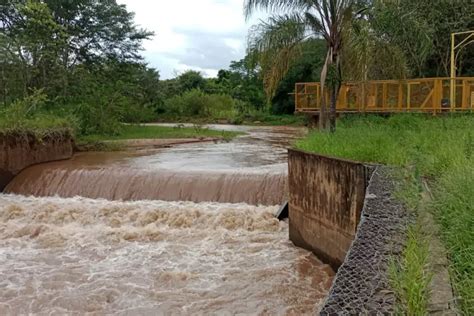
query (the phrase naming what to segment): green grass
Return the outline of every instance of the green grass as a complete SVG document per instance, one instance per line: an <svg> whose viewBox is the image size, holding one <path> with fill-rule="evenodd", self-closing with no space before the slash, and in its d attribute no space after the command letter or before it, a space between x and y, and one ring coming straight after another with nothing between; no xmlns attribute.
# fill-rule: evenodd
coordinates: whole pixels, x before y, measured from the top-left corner
<svg viewBox="0 0 474 316"><path fill-rule="evenodd" d="M474 115L463 115L436 117L406 114L385 118L373 116L343 118L339 123L335 134L313 132L306 138L297 143L298 148L309 151L366 162L380 163L400 167L399 177L403 186L397 193L413 210L420 211L421 178L427 179L434 192L433 200L421 209L431 211L441 227L441 236L448 250L452 276L462 312L466 315L474 315ZM406 291L414 295L411 288Z"/></svg>
<svg viewBox="0 0 474 316"><path fill-rule="evenodd" d="M435 198L431 206L434 211L435 217L440 224L442 233L442 237L449 249L452 266L456 282L456 288L460 297L460 305L462 310L465 315L474 315L474 201L474 166L471 164L456 166L439 178L434 192Z"/></svg>
<svg viewBox="0 0 474 316"><path fill-rule="evenodd" d="M303 126L307 124L308 120L307 115L276 115L260 113L259 114L255 114L244 118L241 124L258 125L283 126L283 125L288 126L288 125L293 126Z"/></svg>
<svg viewBox="0 0 474 316"><path fill-rule="evenodd" d="M90 135L79 137L79 142L96 142L110 140L144 139L164 139L187 138L201 138L212 137L229 139L240 134L236 132L218 131L202 128L198 126L189 128L179 127L147 126L143 125L125 125L117 135Z"/></svg>
<svg viewBox="0 0 474 316"><path fill-rule="evenodd" d="M401 260L392 260L389 267L389 272L392 286L400 303L397 307L397 315L425 315L429 297L429 284L432 278L427 271L429 251L429 247L421 228L419 224L409 228L406 246L403 252Z"/></svg>

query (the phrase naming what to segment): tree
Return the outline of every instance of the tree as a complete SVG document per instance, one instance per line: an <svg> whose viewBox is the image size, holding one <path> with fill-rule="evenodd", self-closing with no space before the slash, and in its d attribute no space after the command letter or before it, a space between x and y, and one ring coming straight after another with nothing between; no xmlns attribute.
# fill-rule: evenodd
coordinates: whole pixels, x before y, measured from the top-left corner
<svg viewBox="0 0 474 316"><path fill-rule="evenodd" d="M117 4L115 0L47 0L43 1L35 0L16 0L0 5L0 33L2 38L0 50L8 54L7 65L3 65L4 69L16 68L22 75L23 96L36 88L44 88L48 94L57 94L61 90L63 97L67 97L69 85L68 80L77 65L88 65L92 67L107 60L114 60L122 62L138 62L142 59L139 53L142 41L150 37L152 33L137 28L133 22L134 15L126 10L126 6Z"/></svg>
<svg viewBox="0 0 474 316"><path fill-rule="evenodd" d="M343 32L345 28L352 19L355 0L295 0L291 1L281 0L245 0L245 13L247 17L251 16L258 8L274 13L267 22L263 22L252 30L253 35L250 40L250 49L260 53L261 59L265 74L265 84L267 88L267 94L273 95L278 84L288 70L292 62L301 52L301 43L310 38L324 38L327 46L327 55L321 73L321 92L320 128L334 131L336 126L336 104L342 80L341 69L341 55L344 43L343 38ZM330 90L330 114L328 119L326 100L325 96L327 83ZM328 82L328 75L332 79Z"/></svg>
<svg viewBox="0 0 474 316"><path fill-rule="evenodd" d="M432 42L432 49L426 60L423 71L423 76L436 76L449 77L450 73L450 57L451 33L465 31L474 29L474 2L470 1L436 1L424 0L412 1L404 0L401 5L416 11L421 20L428 24L432 30L431 34ZM474 47L471 45L462 51L459 57L458 64L458 68L459 74L470 75L474 75L474 70L469 72L469 65L474 59Z"/></svg>
<svg viewBox="0 0 474 316"><path fill-rule="evenodd" d="M369 78L376 79L386 79L410 77L448 77L450 70L450 33L474 29L474 3L467 1L396 0L398 1L371 0L365 2L366 12L363 20L361 21L363 32L356 33L357 26L351 31L352 38L358 40L353 42L359 46L363 43L370 43L371 56ZM470 46L461 52L458 62L458 69L460 74L469 75L474 73L471 69L470 64L474 58L474 47ZM360 57L360 49L355 49L356 54ZM355 65L352 59L347 65ZM380 62L384 62L384 67L379 66ZM404 71L397 73L396 69Z"/></svg>
<svg viewBox="0 0 474 316"><path fill-rule="evenodd" d="M47 90L53 89L53 81L58 75L57 60L61 50L65 45L65 30L54 21L50 10L45 3L37 1L26 1L22 3L11 4L7 6L2 6L0 13L0 23L3 39L0 50L4 51L9 57L5 62L4 68L8 68L12 71L19 71L21 74L22 87L21 96L25 97L29 89L38 89L43 88Z"/></svg>
<svg viewBox="0 0 474 316"><path fill-rule="evenodd" d="M79 132L88 133L96 131L113 133L120 127L119 120L129 121L147 119L161 101L162 96L158 85L160 76L157 71L148 67L143 61L140 53L142 41L151 37L152 33L138 28L133 21L134 14L128 11L124 5L120 5L114 0L13 0L0 3L0 99L6 106L41 90L46 95L48 101L46 110L61 114L73 114L83 123Z"/></svg>
<svg viewBox="0 0 474 316"><path fill-rule="evenodd" d="M395 47L403 52L408 74L413 77L422 77L424 74L424 69L428 58L432 52L434 31L431 25L433 20L424 18L422 13L425 8L422 2L405 0L397 1L388 1L376 0L367 12L372 30L375 36L377 45L374 47ZM448 38L450 34L445 34Z"/></svg>
<svg viewBox="0 0 474 316"><path fill-rule="evenodd" d="M326 53L326 48L325 41L321 39L312 39L306 41L302 44L301 53L299 57L293 62L287 73L280 82L272 99L272 112L275 114L292 114L295 110L295 105L294 98L289 95L294 92L295 84L299 82L315 82L320 81L320 75L322 67L325 61Z"/></svg>
<svg viewBox="0 0 474 316"><path fill-rule="evenodd" d="M375 21L376 19L371 10L367 10L365 17L361 19L356 19L352 21L351 27L346 29L345 35L346 44L343 49L342 67L345 80L358 81L399 79L403 79L409 76L409 67L405 51L394 43L388 33L377 31L376 25L380 25Z"/></svg>
<svg viewBox="0 0 474 316"><path fill-rule="evenodd" d="M181 93L191 90L196 89L204 89L206 82L201 73L197 71L189 70L176 77L181 90Z"/></svg>

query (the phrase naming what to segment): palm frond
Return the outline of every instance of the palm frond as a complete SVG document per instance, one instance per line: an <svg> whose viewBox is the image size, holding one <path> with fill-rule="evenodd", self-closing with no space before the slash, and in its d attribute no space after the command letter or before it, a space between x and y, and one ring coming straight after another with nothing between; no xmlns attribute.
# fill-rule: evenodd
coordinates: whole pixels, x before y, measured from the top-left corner
<svg viewBox="0 0 474 316"><path fill-rule="evenodd" d="M269 100L274 96L278 88L281 81L285 76L290 68L293 62L301 56L302 52L300 44L291 47L285 48L278 51L270 56L267 57L264 63L265 70L263 77L264 87L266 95Z"/></svg>
<svg viewBox="0 0 474 316"><path fill-rule="evenodd" d="M283 78L289 69L292 63L300 53L300 45L308 36L306 24L303 17L297 14L290 15L273 16L266 22L262 22L251 29L248 42L249 51L258 54L263 73L265 88L269 99L273 96L279 83Z"/></svg>
<svg viewBox="0 0 474 316"><path fill-rule="evenodd" d="M244 5L244 13L247 19L256 11L260 10L272 13L280 12L281 13L287 13L296 11L303 12L315 4L313 3L319 0L245 0Z"/></svg>
<svg viewBox="0 0 474 316"><path fill-rule="evenodd" d="M321 19L311 12L305 12L305 15L304 15L306 22L313 32L317 35L323 36L327 42L329 40L329 36L328 31L324 24L324 23Z"/></svg>

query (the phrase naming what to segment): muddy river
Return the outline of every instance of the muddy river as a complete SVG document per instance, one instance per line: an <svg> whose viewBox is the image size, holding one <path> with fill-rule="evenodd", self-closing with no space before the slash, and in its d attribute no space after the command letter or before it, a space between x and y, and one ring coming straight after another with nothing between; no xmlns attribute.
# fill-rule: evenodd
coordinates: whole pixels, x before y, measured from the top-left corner
<svg viewBox="0 0 474 316"><path fill-rule="evenodd" d="M221 129L238 129L247 133L229 142L190 144L170 148L129 152L78 154L71 160L34 166L21 173L7 188L9 194L0 194L0 315L35 314L63 314L182 315L232 315L236 314L283 315L313 314L317 312L329 289L333 276L333 271L310 253L294 246L288 239L288 224L273 217L286 193L286 146L302 133L301 129L210 126Z"/></svg>

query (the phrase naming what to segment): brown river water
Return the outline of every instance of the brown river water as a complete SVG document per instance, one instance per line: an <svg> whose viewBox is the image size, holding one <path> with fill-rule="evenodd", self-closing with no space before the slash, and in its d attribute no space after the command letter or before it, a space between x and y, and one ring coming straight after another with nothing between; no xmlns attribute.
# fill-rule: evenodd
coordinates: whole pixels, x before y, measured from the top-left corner
<svg viewBox="0 0 474 316"><path fill-rule="evenodd" d="M286 148L291 140L301 134L301 130L285 128L213 127L211 128L240 129L249 133L230 142L180 145L176 147L149 151L114 153L90 153L78 155L71 160L34 166L21 173L8 187L8 194L0 194L0 315L36 314L43 315L102 315L109 314L132 315L296 315L316 313L328 292L334 272L309 252L294 246L288 239L288 224L277 220L274 215L286 193Z"/></svg>

